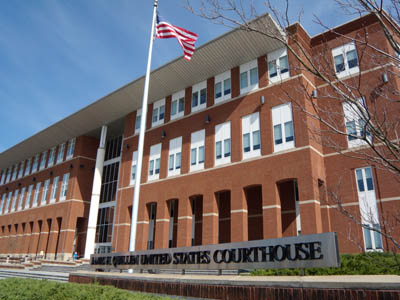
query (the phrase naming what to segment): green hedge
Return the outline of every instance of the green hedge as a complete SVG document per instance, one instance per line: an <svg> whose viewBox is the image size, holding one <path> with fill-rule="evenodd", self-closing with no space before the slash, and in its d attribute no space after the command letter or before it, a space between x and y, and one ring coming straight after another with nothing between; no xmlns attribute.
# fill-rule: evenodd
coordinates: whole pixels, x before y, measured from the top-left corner
<svg viewBox="0 0 400 300"><path fill-rule="evenodd" d="M138 299L145 300L172 299L165 297L161 297L145 294L135 293L109 286L103 286L96 284L88 285L90 284L62 283L43 280L13 278L7 278L9 279L0 280L0 299L5 300L73 300L134 300Z"/></svg>
<svg viewBox="0 0 400 300"><path fill-rule="evenodd" d="M396 275L400 275L400 255L396 255L388 253L375 253L351 254L344 254L340 255L341 267L339 268L313 268L305 269L305 275L385 275L389 274ZM251 272L251 275L258 276L290 276L301 275L301 269L261 269Z"/></svg>

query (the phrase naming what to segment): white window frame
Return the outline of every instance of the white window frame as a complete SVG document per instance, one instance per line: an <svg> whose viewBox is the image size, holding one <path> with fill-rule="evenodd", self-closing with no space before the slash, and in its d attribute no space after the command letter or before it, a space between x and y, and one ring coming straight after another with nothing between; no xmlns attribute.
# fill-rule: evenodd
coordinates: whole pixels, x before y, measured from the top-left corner
<svg viewBox="0 0 400 300"><path fill-rule="evenodd" d="M205 153L205 129L204 129L191 133L190 161L190 172L194 171L204 169ZM203 160L201 160L201 155L203 155Z"/></svg>
<svg viewBox="0 0 400 300"><path fill-rule="evenodd" d="M67 151L66 160L73 158L75 149L76 140L77 139L73 138L69 140L68 145Z"/></svg>
<svg viewBox="0 0 400 300"><path fill-rule="evenodd" d="M222 102L226 100L231 99L232 86L231 77L231 71L229 70L216 76L214 82L215 82L214 89L214 103L216 104ZM218 98L216 93L217 89L217 85L221 85L221 94ZM229 80L229 90L227 87L227 80Z"/></svg>
<svg viewBox="0 0 400 300"><path fill-rule="evenodd" d="M65 144L66 146L65 142L61 144L60 144L58 148L58 150L56 164L58 164L64 161L64 160Z"/></svg>
<svg viewBox="0 0 400 300"><path fill-rule="evenodd" d="M16 208L16 201L18 200L19 190L20 189L16 189L14 192L14 194L11 207L10 210L10 212L14 212Z"/></svg>
<svg viewBox="0 0 400 300"><path fill-rule="evenodd" d="M136 178L137 174L137 161L138 151L134 151L132 154L131 174L130 177L130 185L134 185L135 183ZM135 174L135 178L133 178L133 174ZM136 172L133 172L134 171Z"/></svg>
<svg viewBox="0 0 400 300"><path fill-rule="evenodd" d="M44 169L46 166L47 154L48 150L47 150L43 152L42 152L40 161L39 170L39 171Z"/></svg>
<svg viewBox="0 0 400 300"><path fill-rule="evenodd" d="M172 176L181 174L182 160L182 137L178 137L169 141L169 147L168 166L168 176ZM180 161L179 165L177 165L177 161Z"/></svg>
<svg viewBox="0 0 400 300"><path fill-rule="evenodd" d="M348 148L356 147L358 146L365 145L367 141L365 141L356 137L360 137L362 138L364 131L363 120L366 120L366 115L362 115L366 113L363 108L366 108L365 98L359 98L357 100L362 108L361 110L356 104L345 102L342 103L343 108L345 128L347 134L348 134L346 139L348 144ZM367 129L366 132L366 136L371 142L371 136ZM353 138L353 135L357 136Z"/></svg>
<svg viewBox="0 0 400 300"><path fill-rule="evenodd" d="M21 211L23 206L23 202L26 189L26 187L24 187L21 189L20 198L18 204L17 211Z"/></svg>
<svg viewBox="0 0 400 300"><path fill-rule="evenodd" d="M24 176L26 176L30 174L31 169L32 157L28 159L26 164L25 165Z"/></svg>
<svg viewBox="0 0 400 300"><path fill-rule="evenodd" d="M24 209L28 209L30 206L31 202L33 187L34 189L34 184L31 184L28 188L27 196L25 202Z"/></svg>
<svg viewBox="0 0 400 300"><path fill-rule="evenodd" d="M150 146L150 149L149 164L148 181L151 181L159 179L161 164L161 151L162 145L161 143ZM158 167L158 173L157 170L157 165Z"/></svg>
<svg viewBox="0 0 400 300"><path fill-rule="evenodd" d="M49 192L50 179L46 179L43 186L43 190L41 199L40 206L46 205L47 200Z"/></svg>
<svg viewBox="0 0 400 300"><path fill-rule="evenodd" d="M207 92L208 94L207 87L207 82L206 80L192 86L191 105L191 111L192 113L206 108L207 104ZM201 91L205 89L206 91L205 99L204 103L201 103ZM194 105L194 95L197 93L198 98L197 99L197 105Z"/></svg>
<svg viewBox="0 0 400 300"><path fill-rule="evenodd" d="M11 206L10 204L12 196L12 192L11 190L8 194L7 201L5 209L4 208L5 213L9 213L11 208L10 206Z"/></svg>
<svg viewBox="0 0 400 300"><path fill-rule="evenodd" d="M52 147L50 150L48 160L47 167L50 167L54 165L55 157L56 147Z"/></svg>
<svg viewBox="0 0 400 300"><path fill-rule="evenodd" d="M5 205L7 194L8 193L3 193L1 200L0 215L4 214L3 213L3 209Z"/></svg>
<svg viewBox="0 0 400 300"><path fill-rule="evenodd" d="M255 157L261 156L261 140L260 121L259 112L255 112L255 113L248 115L242 117L242 146L243 160ZM245 151L245 141L248 136L249 143L248 147L250 147L249 151ZM258 135L259 142L255 141ZM258 134L257 133L258 130Z"/></svg>
<svg viewBox="0 0 400 300"><path fill-rule="evenodd" d="M365 167L363 168L359 168L355 170L355 176L358 194L360 211L361 217L361 223L366 227L375 228L380 230L379 214L377 205L373 174L371 167ZM364 246L366 251L383 251L383 243L381 235L377 232L373 231L363 227Z"/></svg>
<svg viewBox="0 0 400 300"><path fill-rule="evenodd" d="M14 165L12 175L11 181L14 181L16 179L18 167L18 163Z"/></svg>
<svg viewBox="0 0 400 300"><path fill-rule="evenodd" d="M61 188L60 195L60 201L61 201L65 200L67 195L69 183L70 175L70 173L65 173L63 176Z"/></svg>
<svg viewBox="0 0 400 300"><path fill-rule="evenodd" d="M32 169L31 170L31 174L37 172L38 169L39 159L40 154L36 154L33 159Z"/></svg>
<svg viewBox="0 0 400 300"><path fill-rule="evenodd" d="M295 138L293 121L292 108L292 103L285 103L272 108L273 135L274 152L277 152L285 150L295 148ZM277 143L277 131L280 127L281 140L280 138L281 143ZM289 135L287 131L288 127L290 130L291 128L292 136Z"/></svg>
<svg viewBox="0 0 400 300"><path fill-rule="evenodd" d="M224 123L216 125L215 130L215 166L230 163L231 161L231 122L229 121ZM219 152L218 148L219 150L220 148L220 154Z"/></svg>
<svg viewBox="0 0 400 300"><path fill-rule="evenodd" d="M32 208L38 206L39 194L40 194L41 182L38 182L36 185L35 189L34 196L32 204Z"/></svg>
<svg viewBox="0 0 400 300"><path fill-rule="evenodd" d="M135 121L135 129L134 134L138 134L140 131L141 119L142 113L142 109L140 109L142 108L138 109L136 114Z"/></svg>
<svg viewBox="0 0 400 300"><path fill-rule="evenodd" d="M7 174L5 183L11 182L10 181L11 179L12 167L9 167L7 170Z"/></svg>
<svg viewBox="0 0 400 300"><path fill-rule="evenodd" d="M268 65L267 63L268 73L269 83L275 83L290 77L290 70L287 51L287 50L286 46L285 48L278 49L270 53L268 53ZM273 65L276 67L276 71L277 75L273 77L270 76L270 66ZM287 68L281 68L282 60L285 60L287 64ZM281 72L284 71L283 73Z"/></svg>
<svg viewBox="0 0 400 300"><path fill-rule="evenodd" d="M51 190L50 199L49 203L55 203L57 198L58 190L59 176L57 176L53 178L52 188Z"/></svg>
<svg viewBox="0 0 400 300"><path fill-rule="evenodd" d="M343 78L341 77L352 75L360 72L359 65L359 61L356 47L354 42L351 42L333 49L332 48L333 65L335 73L338 78ZM357 61L357 66L350 68L349 65L348 57L347 56L349 52L353 51L354 50L356 55ZM336 67L335 61L335 57L339 55L342 55L343 59L344 66L344 70L337 72Z"/></svg>
<svg viewBox="0 0 400 300"><path fill-rule="evenodd" d="M23 175L25 163L25 161L21 161L23 162L20 162L19 167L17 178L18 179L22 177Z"/></svg>
<svg viewBox="0 0 400 300"><path fill-rule="evenodd" d="M251 61L241 65L240 66L239 80L240 90L240 94L242 94L250 92L254 90L258 89L259 85L258 64L257 59ZM255 69L256 69L257 79L257 83L255 83L251 84L251 72ZM246 73L247 81L247 86L243 88L241 82L242 74Z"/></svg>
<svg viewBox="0 0 400 300"><path fill-rule="evenodd" d="M185 102L185 90L182 90L178 92L173 94L172 97L171 106L171 110L170 119L173 120L184 116ZM184 109L180 110L180 103L183 98L183 108ZM176 111L174 115L173 113L173 107L175 102L176 104Z"/></svg>
<svg viewBox="0 0 400 300"><path fill-rule="evenodd" d="M165 119L165 98L162 99L157 101L153 103L152 118L152 127L158 126L163 124Z"/></svg>

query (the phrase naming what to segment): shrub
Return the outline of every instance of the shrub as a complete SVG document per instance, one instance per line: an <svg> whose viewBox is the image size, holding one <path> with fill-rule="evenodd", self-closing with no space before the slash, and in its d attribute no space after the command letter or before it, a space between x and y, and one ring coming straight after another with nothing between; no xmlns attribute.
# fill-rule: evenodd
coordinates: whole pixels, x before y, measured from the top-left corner
<svg viewBox="0 0 400 300"><path fill-rule="evenodd" d="M372 252L374 253L352 254L344 254L340 255L341 267L337 268L313 268L305 269L305 275L385 275L389 274L396 275L400 275L400 255L397 254ZM259 269L251 272L251 275L258 276L296 276L301 275L301 269Z"/></svg>
<svg viewBox="0 0 400 300"><path fill-rule="evenodd" d="M138 293L135 293L109 286L103 286L96 284L91 284L62 283L43 280L26 279L14 278L7 278L9 279L0 280L0 299L9 300L45 300L49 299L54 300L135 300L140 299L147 300L170 299L170 298Z"/></svg>

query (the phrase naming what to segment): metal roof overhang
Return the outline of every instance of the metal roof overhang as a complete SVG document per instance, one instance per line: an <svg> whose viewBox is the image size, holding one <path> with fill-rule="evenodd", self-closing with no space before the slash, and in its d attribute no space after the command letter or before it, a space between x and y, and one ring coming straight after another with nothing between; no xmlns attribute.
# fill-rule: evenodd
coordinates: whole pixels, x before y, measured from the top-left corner
<svg viewBox="0 0 400 300"><path fill-rule="evenodd" d="M162 66L151 72L149 96L149 104L181 90L261 56L283 46L277 40L255 32L249 32L236 28L197 48L195 53L190 62L186 61L182 56ZM144 84L144 76L139 78L45 129L30 137L0 154L0 170L19 162L76 136L85 135L99 136L101 125L109 125L111 130L122 132L123 128L123 119L128 113L136 110L141 107ZM283 34L272 18L267 14L254 21L268 28L268 30Z"/></svg>

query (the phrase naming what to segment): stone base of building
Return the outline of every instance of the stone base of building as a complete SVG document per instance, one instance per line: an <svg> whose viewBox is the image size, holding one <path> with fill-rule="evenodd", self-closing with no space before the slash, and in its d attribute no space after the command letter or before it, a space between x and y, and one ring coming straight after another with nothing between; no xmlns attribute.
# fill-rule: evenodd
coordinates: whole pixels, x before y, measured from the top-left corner
<svg viewBox="0 0 400 300"><path fill-rule="evenodd" d="M400 277L391 275L379 276L312 276L300 277L296 276L288 277L284 276L280 277L225 276L160 274L139 274L84 272L70 273L69 282L81 283L85 284L96 282L105 285L111 285L118 288L141 292L188 297L218 299L242 299L253 300L260 299L279 300L302 299L334 299L338 300L351 299L400 299Z"/></svg>

